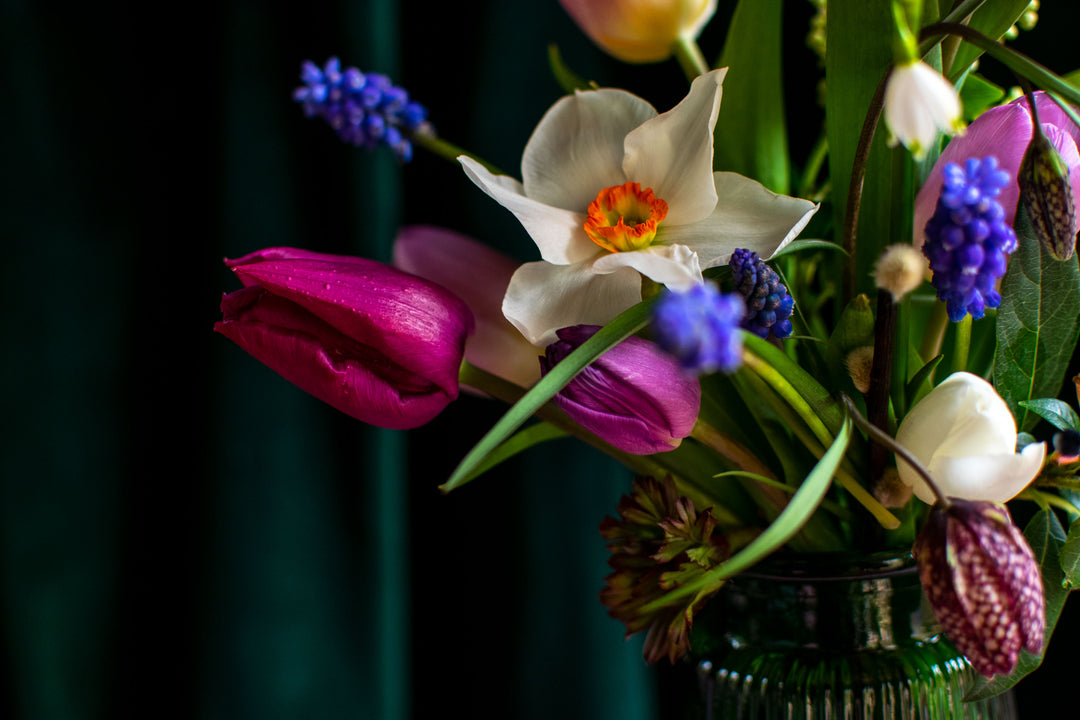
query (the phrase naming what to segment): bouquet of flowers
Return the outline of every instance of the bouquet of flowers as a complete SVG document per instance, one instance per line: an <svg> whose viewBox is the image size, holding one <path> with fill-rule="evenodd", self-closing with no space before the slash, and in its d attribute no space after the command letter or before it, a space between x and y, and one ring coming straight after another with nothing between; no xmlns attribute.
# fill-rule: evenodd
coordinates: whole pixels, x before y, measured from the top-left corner
<svg viewBox="0 0 1080 720"><path fill-rule="evenodd" d="M718 61L710 66L695 41L716 10L715 0L560 0L591 41L628 64L677 60L689 82L684 99L664 113L630 92L595 86L550 52L551 70L566 92L540 119L523 152L519 179L438 136L425 108L383 75L305 61L294 99L352 145L393 153L404 163L420 148L458 162L466 178L514 216L537 246L537 258L522 265L449 228L403 227L393 265L278 246L226 262L245 287L224 296L218 331L302 389L365 423L404 430L429 422L465 389L510 405L441 487L451 492L528 447L571 434L620 460L638 477L600 530L613 556L601 600L630 633L647 632L646 660L677 659L688 651L693 617L729 579L775 553L913 551L927 598L946 633L984 679L983 696L1005 690L1037 665L1070 588L1080 576L1080 416L1059 397L1080 330L1080 271L1075 253L1080 165L1080 90L1007 45L1010 35L1034 24L1039 3L1025 0L893 1L821 0L808 42L821 54L823 123L819 141L806 159L788 156L780 56L780 0L739 1ZM998 62L1015 73L1019 87L1011 93L979 75L978 62ZM1004 502L1032 502L1033 518L1021 533Z"/></svg>

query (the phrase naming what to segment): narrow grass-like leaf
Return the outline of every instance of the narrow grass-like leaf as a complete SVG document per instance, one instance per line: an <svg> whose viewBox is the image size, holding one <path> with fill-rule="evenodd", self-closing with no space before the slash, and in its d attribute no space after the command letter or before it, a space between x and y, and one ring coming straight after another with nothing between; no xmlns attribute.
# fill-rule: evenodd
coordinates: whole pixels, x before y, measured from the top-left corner
<svg viewBox="0 0 1080 720"><path fill-rule="evenodd" d="M501 444L470 472L461 482L468 482L521 452L539 443L568 436L568 432L546 422L540 422L518 432Z"/></svg>
<svg viewBox="0 0 1080 720"><path fill-rule="evenodd" d="M1030 429L1037 417L1020 406L1020 402L1040 398L1055 397L1059 391L1080 331L1080 270L1076 261L1058 261L1045 250L1035 237L1022 204L1017 210L1015 226L1019 247L1012 256L1001 287L1002 302L997 314L997 352L993 368L994 385L1011 409L1020 429Z"/></svg>
<svg viewBox="0 0 1080 720"><path fill-rule="evenodd" d="M991 681L979 675L964 699L966 703L991 697L1007 691L1041 664L1052 633L1069 593L1063 583L1065 576L1061 568L1060 553L1066 540L1066 533L1052 510L1046 509L1038 512L1025 529L1024 534L1033 551L1040 566L1044 589L1046 620L1046 629L1042 653L1036 655L1023 650L1015 670L1007 676L995 676Z"/></svg>
<svg viewBox="0 0 1080 720"><path fill-rule="evenodd" d="M439 487L444 492L448 492L466 483L466 478L481 461L524 423L527 419L571 381L579 371L612 347L648 325L654 298L642 302L623 312L560 362L516 403L507 412L466 456L459 464L447 482Z"/></svg>
<svg viewBox="0 0 1080 720"><path fill-rule="evenodd" d="M939 354L924 365L915 373L905 387L906 405L909 409L932 389L930 379L933 372L938 365L942 360L944 356ZM912 349L911 354L918 358L918 354Z"/></svg>
<svg viewBox="0 0 1080 720"><path fill-rule="evenodd" d="M713 477L717 479L728 477L735 477L763 484L783 491L787 493L794 493L797 489L779 481L751 472L734 470L718 474ZM850 521L854 518L854 513L848 508L826 498L821 501L821 507L840 518Z"/></svg>
<svg viewBox="0 0 1080 720"><path fill-rule="evenodd" d="M834 442L808 475L782 512L761 534L733 556L704 574L698 581L678 588L646 606L643 611L655 610L690 595L709 592L720 587L726 579L752 566L778 549L791 539L810 518L818 507L830 486L831 480L846 452L852 435L852 422L846 417Z"/></svg>
<svg viewBox="0 0 1080 720"><path fill-rule="evenodd" d="M985 110L999 103L1005 96L1005 91L999 86L974 73L970 73L965 80L960 92L965 121L970 122Z"/></svg>
<svg viewBox="0 0 1080 720"><path fill-rule="evenodd" d="M842 247L835 242L821 239L795 239L771 257L770 262L787 255L806 250L823 250L836 251L846 255Z"/></svg>
<svg viewBox="0 0 1080 720"><path fill-rule="evenodd" d="M1066 402L1053 398L1042 398L1029 401L1021 401L1019 405L1042 418L1061 430L1075 430L1080 429L1080 419L1075 412Z"/></svg>
<svg viewBox="0 0 1080 720"><path fill-rule="evenodd" d="M987 0L973 15L968 25L989 38L997 40L1017 21L1030 4L1030 0ZM949 70L950 77L955 80L982 54L982 50L968 43L961 43Z"/></svg>
<svg viewBox="0 0 1080 720"><path fill-rule="evenodd" d="M1069 585L1070 590L1080 586L1080 520L1075 520L1071 524L1064 544L1060 551L1060 564L1065 580Z"/></svg>

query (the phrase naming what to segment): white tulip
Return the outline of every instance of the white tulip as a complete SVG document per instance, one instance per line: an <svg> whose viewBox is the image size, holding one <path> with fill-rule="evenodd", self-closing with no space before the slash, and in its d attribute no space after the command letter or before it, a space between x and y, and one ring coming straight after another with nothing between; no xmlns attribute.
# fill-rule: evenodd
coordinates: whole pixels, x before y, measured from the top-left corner
<svg viewBox="0 0 1080 720"><path fill-rule="evenodd" d="M1023 490L1039 473L1045 460L1046 448L1044 443L1029 444L1019 455L1015 451L1017 432L1016 423L1005 402L986 380L966 372L958 372L950 376L913 407L904 418L897 432L896 440L923 464L945 496L1004 503ZM926 483L909 465L898 458L897 463L901 480L912 488L921 500L932 504L936 498Z"/></svg>

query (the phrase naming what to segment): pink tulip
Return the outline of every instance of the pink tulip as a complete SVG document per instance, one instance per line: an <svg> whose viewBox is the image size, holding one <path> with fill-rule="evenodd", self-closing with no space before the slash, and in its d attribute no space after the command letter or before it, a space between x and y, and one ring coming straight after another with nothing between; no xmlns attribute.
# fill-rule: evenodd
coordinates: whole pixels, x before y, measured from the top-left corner
<svg viewBox="0 0 1080 720"><path fill-rule="evenodd" d="M489 247L459 233L433 226L409 226L402 229L395 240L393 263L398 268L446 287L466 303L476 319L476 331L468 340L465 347L465 358L474 365L523 387L531 387L540 377L537 359L540 353L502 314L502 302L511 277L518 266L514 261Z"/></svg>
<svg viewBox="0 0 1080 720"><path fill-rule="evenodd" d="M1026 98L1022 98L1011 103L986 111L970 124L965 135L953 139L941 154L925 184L919 191L915 202L914 231L915 244L921 246L925 241L925 225L932 215L943 185L942 167L951 162L962 165L967 158L993 156L997 158L999 166L1010 174L1011 180L997 198L1006 214L1006 223L1013 226L1019 194L1017 175L1025 151L1032 138L1032 121ZM1043 129L1069 168L1076 207L1080 207L1080 130L1054 102L1042 92L1036 92L1036 104Z"/></svg>
<svg viewBox="0 0 1080 720"><path fill-rule="evenodd" d="M673 450L693 429L700 409L701 391L696 375L684 372L677 360L652 342L631 336L609 350L575 377L555 398L556 403L577 423L620 450L633 454L649 454ZM540 359L545 374L599 330L598 326L580 325L557 330L558 340L547 348L546 355Z"/></svg>
<svg viewBox="0 0 1080 720"><path fill-rule="evenodd" d="M673 43L680 38L696 38L716 11L716 0L560 0L563 7L590 39L606 52L623 61L633 63L657 62L670 57Z"/></svg>
<svg viewBox="0 0 1080 720"><path fill-rule="evenodd" d="M222 297L223 318L215 328L290 382L354 418L381 427L397 429L416 427L433 419L458 393L458 373L467 334L472 331L473 319L464 303L442 287L379 263L361 258L321 254L290 248L269 248L226 262L246 287Z"/></svg>

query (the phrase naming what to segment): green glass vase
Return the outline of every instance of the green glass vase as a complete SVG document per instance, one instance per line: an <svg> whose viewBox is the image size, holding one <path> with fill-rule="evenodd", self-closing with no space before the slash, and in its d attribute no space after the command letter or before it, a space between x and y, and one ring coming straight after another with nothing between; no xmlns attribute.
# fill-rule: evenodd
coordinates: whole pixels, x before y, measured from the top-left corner
<svg viewBox="0 0 1080 720"><path fill-rule="evenodd" d="M833 718L896 720L1008 719L1017 717L1011 693L971 704L961 701L975 674L965 659L942 634L930 608L925 603L916 567L910 555L866 556L811 555L770 560L734 578L694 617L690 657L665 673L675 683L662 682L660 699L664 717L700 720L815 720Z"/></svg>

